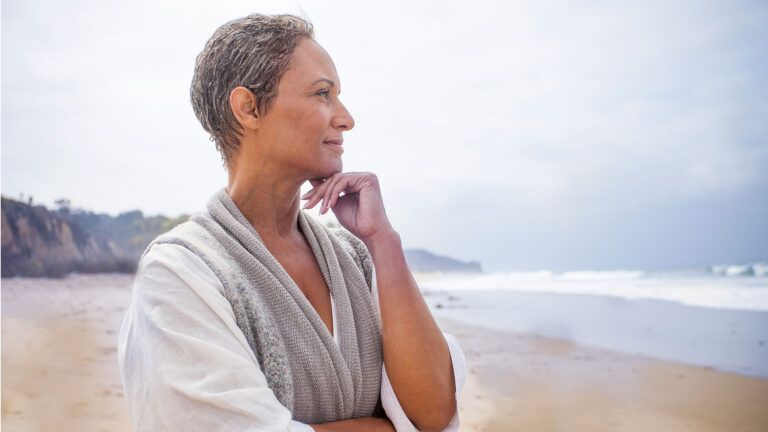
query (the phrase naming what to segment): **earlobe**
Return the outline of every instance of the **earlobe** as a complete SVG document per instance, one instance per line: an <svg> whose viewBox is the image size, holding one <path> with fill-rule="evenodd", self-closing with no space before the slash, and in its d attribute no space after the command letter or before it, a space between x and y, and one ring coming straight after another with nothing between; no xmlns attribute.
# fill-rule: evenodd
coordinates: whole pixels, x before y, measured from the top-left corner
<svg viewBox="0 0 768 432"><path fill-rule="evenodd" d="M257 129L259 118L256 98L252 91L242 86L239 86L231 91L229 98L230 107L235 117L243 128L250 129Z"/></svg>

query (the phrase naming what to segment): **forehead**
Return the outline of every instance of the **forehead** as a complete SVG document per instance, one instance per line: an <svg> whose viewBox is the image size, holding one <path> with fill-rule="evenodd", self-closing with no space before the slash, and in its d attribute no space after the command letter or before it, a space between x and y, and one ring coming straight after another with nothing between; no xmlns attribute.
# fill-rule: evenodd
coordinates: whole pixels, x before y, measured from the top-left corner
<svg viewBox="0 0 768 432"><path fill-rule="evenodd" d="M338 83L338 79L336 70L332 60L326 51L317 43L310 39L304 39L294 50L290 66L283 76L283 80L288 81L284 84L308 85L315 82L318 78L326 78Z"/></svg>

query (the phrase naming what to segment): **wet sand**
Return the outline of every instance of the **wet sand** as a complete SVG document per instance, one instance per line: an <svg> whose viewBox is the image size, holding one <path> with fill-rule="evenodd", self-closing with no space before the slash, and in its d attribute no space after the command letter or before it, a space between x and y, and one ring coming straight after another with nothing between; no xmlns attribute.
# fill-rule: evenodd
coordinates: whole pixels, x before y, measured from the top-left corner
<svg viewBox="0 0 768 432"><path fill-rule="evenodd" d="M709 368L657 360L572 344L564 340L495 331L445 319L439 319L442 330L452 333L461 341L470 371L460 404L461 431L695 431L766 431L768 426L768 380L715 371Z"/></svg>
<svg viewBox="0 0 768 432"><path fill-rule="evenodd" d="M484 329L438 316L441 327L458 338L467 356L469 375L460 403L461 431L723 431L768 431L768 380L754 378L671 362L661 361L577 345L562 340ZM130 300L131 275L76 275L61 279L2 279L2 427L10 431L131 431L131 426L125 410L116 356L117 333L124 312Z"/></svg>

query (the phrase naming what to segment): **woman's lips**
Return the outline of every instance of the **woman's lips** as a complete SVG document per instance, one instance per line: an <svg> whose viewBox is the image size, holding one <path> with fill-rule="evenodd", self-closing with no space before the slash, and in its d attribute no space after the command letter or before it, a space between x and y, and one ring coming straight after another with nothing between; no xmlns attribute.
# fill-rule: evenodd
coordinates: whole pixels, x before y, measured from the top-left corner
<svg viewBox="0 0 768 432"><path fill-rule="evenodd" d="M343 153L344 150L342 146L342 142L337 140L328 140L323 143L335 151L342 153Z"/></svg>

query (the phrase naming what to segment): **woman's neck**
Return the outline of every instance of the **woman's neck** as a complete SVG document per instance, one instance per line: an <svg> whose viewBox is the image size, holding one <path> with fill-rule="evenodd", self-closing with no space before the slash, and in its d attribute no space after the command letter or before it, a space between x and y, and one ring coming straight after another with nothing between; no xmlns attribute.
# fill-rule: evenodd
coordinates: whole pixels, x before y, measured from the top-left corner
<svg viewBox="0 0 768 432"><path fill-rule="evenodd" d="M264 167L246 170L239 170L233 167L229 172L229 179L227 189L228 194L246 218L257 231L265 242L274 241L295 240L300 233L297 222L300 202L300 187L306 179L290 178L282 177L277 173Z"/></svg>

